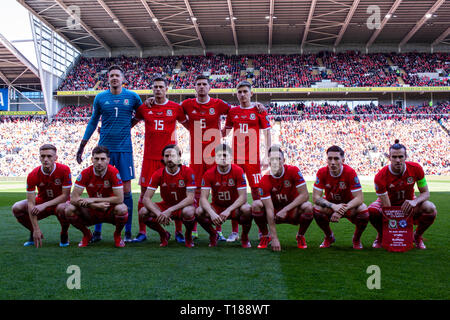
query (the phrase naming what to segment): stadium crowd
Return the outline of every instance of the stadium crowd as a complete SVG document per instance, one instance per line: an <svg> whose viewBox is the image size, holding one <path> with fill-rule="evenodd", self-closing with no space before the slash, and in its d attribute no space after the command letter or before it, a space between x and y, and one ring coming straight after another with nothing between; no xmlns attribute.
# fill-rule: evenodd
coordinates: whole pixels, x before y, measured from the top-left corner
<svg viewBox="0 0 450 320"><path fill-rule="evenodd" d="M363 54L357 51L349 51L340 53L321 52L316 54L302 55L251 55L233 56L221 55L153 57L142 58L132 57L98 58L88 58L82 57L66 77L59 89L63 91L84 90L102 90L108 88L106 69L114 63L124 67L127 89L149 89L152 75L157 74L163 74L170 83L170 87L174 89L184 89L193 88L194 78L201 73L206 73L211 76L212 88L234 88L239 81L246 79L250 80L258 88L283 87L309 87L322 80L330 80L346 87L358 87L365 86L374 87L401 86L400 78L408 86L444 86L449 85L450 59L449 53L385 53ZM416 73L429 72L438 73L442 76L432 79L427 76L421 77Z"/></svg>
<svg viewBox="0 0 450 320"><path fill-rule="evenodd" d="M449 134L432 118L424 118L366 119L342 118L331 116L327 119L308 119L293 115L286 121L276 121L276 116L271 116L273 128L272 143L279 143L286 151L287 164L298 165L305 175L314 175L318 168L325 164L324 151L330 145L337 144L347 151L346 161L362 175L374 175L386 162L385 153L396 138L408 147L408 154L411 160L422 164L426 174L441 175L450 175ZM98 142L98 132L94 133L87 146L83 155L84 162L80 165L74 160L77 149L87 123L87 119L55 119L49 122L44 118L14 118L2 117L0 123L0 176L25 176L35 167L39 165L38 146L47 143L53 143L58 149L59 162L69 165L75 177L89 163L90 151ZM140 175L144 142L144 124L141 120L132 130L132 136L136 174ZM183 151L183 164L189 164L189 135L184 127L178 125L178 142ZM444 115L439 121L448 128L448 118Z"/></svg>

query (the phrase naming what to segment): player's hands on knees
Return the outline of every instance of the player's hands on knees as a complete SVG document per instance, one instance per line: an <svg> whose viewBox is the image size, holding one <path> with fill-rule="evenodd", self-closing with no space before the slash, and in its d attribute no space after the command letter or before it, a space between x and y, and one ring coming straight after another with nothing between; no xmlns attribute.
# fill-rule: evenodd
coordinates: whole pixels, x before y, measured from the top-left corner
<svg viewBox="0 0 450 320"><path fill-rule="evenodd" d="M146 103L147 107L151 107L151 104L152 106L155 102L155 98L154 97L150 97L145 100L145 105Z"/></svg>
<svg viewBox="0 0 450 320"><path fill-rule="evenodd" d="M402 211L407 214L409 214L414 210L417 205L417 203L413 200L405 200L401 207Z"/></svg>
<svg viewBox="0 0 450 320"><path fill-rule="evenodd" d="M213 224L217 226L222 224L222 220L220 216L216 214L212 215L211 214L211 219L213 223Z"/></svg>
<svg viewBox="0 0 450 320"><path fill-rule="evenodd" d="M228 209L224 210L220 215L220 217L223 224L228 218L231 213Z"/></svg>
<svg viewBox="0 0 450 320"><path fill-rule="evenodd" d="M271 245L272 251L281 251L281 247L280 242L278 238L273 238L271 241Z"/></svg>
<svg viewBox="0 0 450 320"><path fill-rule="evenodd" d="M33 238L36 248L42 247L42 240L44 237L40 229L38 229L33 231Z"/></svg>
<svg viewBox="0 0 450 320"><path fill-rule="evenodd" d="M107 211L110 206L111 206L109 202L100 202L96 203L91 203L91 205L90 206L95 209L103 211Z"/></svg>
<svg viewBox="0 0 450 320"><path fill-rule="evenodd" d="M284 220L286 218L287 212L285 209L283 209L279 211L275 216L275 220Z"/></svg>
<svg viewBox="0 0 450 320"><path fill-rule="evenodd" d="M339 204L335 204L332 206L332 210L342 216L343 216L348 209L348 208L347 204L343 203Z"/></svg>
<svg viewBox="0 0 450 320"><path fill-rule="evenodd" d="M338 213L337 212L333 212L333 213L330 219L331 222L339 222L339 220L340 220L342 216Z"/></svg>
<svg viewBox="0 0 450 320"><path fill-rule="evenodd" d="M159 223L164 225L168 225L170 224L170 220L168 216L167 216L163 213L161 213L157 216L156 221Z"/></svg>
<svg viewBox="0 0 450 320"><path fill-rule="evenodd" d="M94 204L94 201L88 198L81 198L78 203L82 207L88 207L93 204ZM96 205L92 206L95 207L95 206Z"/></svg>
<svg viewBox="0 0 450 320"><path fill-rule="evenodd" d="M39 213L43 212L46 208L47 207L43 204L38 205L34 206L32 210L31 209L31 214L35 216L37 216Z"/></svg>

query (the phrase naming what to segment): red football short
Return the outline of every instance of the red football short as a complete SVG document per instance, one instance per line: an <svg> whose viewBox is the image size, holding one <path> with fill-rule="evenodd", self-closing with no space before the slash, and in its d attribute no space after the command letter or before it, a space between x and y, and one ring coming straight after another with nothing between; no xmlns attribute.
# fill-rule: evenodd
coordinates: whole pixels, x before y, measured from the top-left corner
<svg viewBox="0 0 450 320"><path fill-rule="evenodd" d="M159 160L152 160L144 159L142 165L141 176L140 174L139 184L141 187L145 187L145 188L149 186L151 178L154 172L158 170L160 168L164 167L164 164Z"/></svg>
<svg viewBox="0 0 450 320"><path fill-rule="evenodd" d="M50 206L52 207L47 207L44 211L40 212L37 216L38 220L44 219L50 216L51 215L56 215L56 206ZM35 199L35 205L38 205L43 203L47 201L45 201L41 198L37 196Z"/></svg>
<svg viewBox="0 0 450 320"><path fill-rule="evenodd" d="M216 213L220 215L220 213L221 213L227 209L226 207L219 206L213 203L211 203L211 205ZM237 217L238 211L240 209L236 209L232 211L227 220L232 219L232 220L236 220L239 218Z"/></svg>
<svg viewBox="0 0 450 320"><path fill-rule="evenodd" d="M182 209L179 209L172 213L170 217L175 220L181 220L182 218ZM164 211L173 206L163 201L159 202L155 204L161 209L159 210Z"/></svg>

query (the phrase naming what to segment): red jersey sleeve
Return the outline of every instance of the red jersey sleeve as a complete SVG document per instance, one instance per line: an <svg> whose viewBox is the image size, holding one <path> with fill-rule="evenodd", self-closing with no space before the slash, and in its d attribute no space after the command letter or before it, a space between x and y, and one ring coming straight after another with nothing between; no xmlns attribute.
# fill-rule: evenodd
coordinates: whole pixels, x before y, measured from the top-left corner
<svg viewBox="0 0 450 320"><path fill-rule="evenodd" d="M28 174L27 179L27 183L26 190L27 188L27 193L30 193L35 191L37 185L35 171L33 170L30 174Z"/></svg>
<svg viewBox="0 0 450 320"><path fill-rule="evenodd" d="M351 170L349 174L350 186L350 188L351 192L355 192L363 190L362 189L362 185L361 187L360 181L355 170Z"/></svg>
<svg viewBox="0 0 450 320"><path fill-rule="evenodd" d="M385 181L387 179L383 179L382 171L381 171L377 173L374 179L374 182L376 194L378 196L385 195L388 193Z"/></svg>
<svg viewBox="0 0 450 320"><path fill-rule="evenodd" d="M247 185L244 172L242 168L240 167L236 167L236 185L238 190L247 188Z"/></svg>
<svg viewBox="0 0 450 320"><path fill-rule="evenodd" d="M112 167L111 178L111 184L113 189L118 188L123 188L123 182L122 180L119 172L116 168Z"/></svg>
<svg viewBox="0 0 450 320"><path fill-rule="evenodd" d="M69 167L67 166L65 167L64 168L64 178L62 184L62 188L71 188L72 184L71 172Z"/></svg>
<svg viewBox="0 0 450 320"><path fill-rule="evenodd" d="M219 99L218 101L220 113L222 115L226 115L228 114L230 109L231 109L231 106L223 100Z"/></svg>
<svg viewBox="0 0 450 320"><path fill-rule="evenodd" d="M89 169L85 169L79 174L76 180L75 185L76 186L83 188L85 188L87 184Z"/></svg>
<svg viewBox="0 0 450 320"><path fill-rule="evenodd" d="M136 118L140 120L144 120L144 118L142 114L143 110L146 108L146 104L144 103L140 106L139 106L137 110L136 109L135 118Z"/></svg>
<svg viewBox="0 0 450 320"><path fill-rule="evenodd" d="M227 118L226 116L225 128L230 129L234 128L233 127L232 115L233 113L232 108L229 113L228 111Z"/></svg>
<svg viewBox="0 0 450 320"><path fill-rule="evenodd" d="M259 191L261 200L265 200L271 198L270 189L270 183L267 175L265 175L261 180L259 186Z"/></svg>
<svg viewBox="0 0 450 320"><path fill-rule="evenodd" d="M186 184L186 188L189 189L196 188L195 177L194 171L189 167L185 167L185 170L184 177L187 182Z"/></svg>
<svg viewBox="0 0 450 320"><path fill-rule="evenodd" d="M158 170L154 172L152 176L149 184L148 189L156 190L159 187L161 179L162 174L162 170L160 169L158 169ZM164 168L163 169L164 171Z"/></svg>
<svg viewBox="0 0 450 320"><path fill-rule="evenodd" d="M201 184L201 188L204 189L210 189L211 187L211 180L212 182L210 171L208 170L203 176Z"/></svg>
<svg viewBox="0 0 450 320"><path fill-rule="evenodd" d="M290 174L291 178L295 185L297 189L298 188L306 184L306 182L304 179L304 178L301 173L299 168L295 166L292 166L290 170Z"/></svg>
<svg viewBox="0 0 450 320"><path fill-rule="evenodd" d="M325 180L325 176L323 173L324 171L320 169L319 169L316 175L316 179L313 187L317 190L322 191L324 190L325 186L324 182Z"/></svg>
<svg viewBox="0 0 450 320"><path fill-rule="evenodd" d="M424 170L423 170L422 166L421 166L418 164L416 164L415 168L414 172L415 170L415 177L416 181L422 180L425 176Z"/></svg>
<svg viewBox="0 0 450 320"><path fill-rule="evenodd" d="M259 113L257 114L259 119L260 129L267 129L271 127L267 112L263 111L265 112Z"/></svg>
<svg viewBox="0 0 450 320"><path fill-rule="evenodd" d="M185 123L187 120L186 116L184 112L184 109L180 106L176 108L177 112L177 115L176 120L181 123Z"/></svg>

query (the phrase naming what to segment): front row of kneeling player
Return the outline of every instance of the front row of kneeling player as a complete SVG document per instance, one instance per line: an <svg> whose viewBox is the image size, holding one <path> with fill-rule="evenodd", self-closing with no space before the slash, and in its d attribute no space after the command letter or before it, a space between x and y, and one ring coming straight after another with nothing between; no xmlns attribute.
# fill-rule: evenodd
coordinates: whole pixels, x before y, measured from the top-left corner
<svg viewBox="0 0 450 320"><path fill-rule="evenodd" d="M261 179L259 188L261 199L250 206L247 202L247 187L243 169L232 163L232 150L226 145L222 144L216 147L216 164L203 175L199 205L195 205L194 197L196 188L194 172L190 168L180 164L181 150L175 145L166 146L162 153L164 167L154 173L143 200L144 206L139 212L140 218L152 229L160 233L160 247L166 247L171 234L162 227L174 219L181 219L185 227L185 247L193 247L192 231L196 220L209 234L209 247L217 246L217 234L215 226L221 225L228 219L234 219L242 226L241 243L244 248L252 247L248 236L253 219L259 228L260 238L259 248L266 248L270 242L273 251L282 250L277 234L276 225L283 222L300 226L296 237L298 248L307 249L305 234L313 218L326 235L320 247L326 248L336 241L329 222L337 222L344 216L356 225L353 240L353 249L362 249L361 236L370 220L379 234L373 244L374 249L381 247L382 226L382 207L401 206L404 211L412 214L417 225L414 235L416 248L425 249L422 237L425 230L434 222L437 212L433 203L429 201L429 193L422 167L416 163L406 161L406 148L397 141L389 149L391 164L381 169L375 177L375 186L378 199L367 208L363 201L362 187L355 171L344 163L344 152L339 146L332 146L326 152L328 165L318 170L313 189L313 205L309 201L309 196L305 181L299 169L295 166L286 165L283 151L278 147L269 148L270 172ZM55 213L61 225L61 236L60 247L69 246L68 230L70 223L84 234L79 246L84 247L88 245L92 237L91 231L86 227L103 222L115 224L114 241L116 247L124 247L121 232L128 218L127 208L123 203L123 186L118 170L109 164L109 150L101 145L92 150L93 165L82 171L78 177L69 200L71 185L70 168L57 162L56 147L47 144L40 147L40 158L42 165L31 172L27 179L27 199L15 203L12 208L13 214L21 224L30 230L30 239L24 245L42 246L43 235L37 221ZM154 202L153 197L159 186L162 202ZM416 182L420 193L417 198L413 195ZM86 187L89 198L80 197ZM212 191L212 203L207 199ZM34 195L37 186L39 195Z"/></svg>

